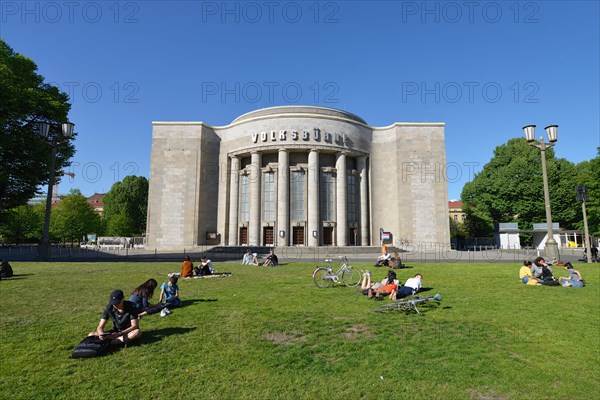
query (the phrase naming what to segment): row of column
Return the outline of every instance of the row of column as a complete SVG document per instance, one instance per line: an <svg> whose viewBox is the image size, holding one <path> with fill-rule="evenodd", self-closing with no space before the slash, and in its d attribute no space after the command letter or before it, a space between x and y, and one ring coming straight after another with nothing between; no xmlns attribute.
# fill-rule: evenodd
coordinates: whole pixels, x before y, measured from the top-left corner
<svg viewBox="0 0 600 400"><path fill-rule="evenodd" d="M319 150L311 149L308 158L307 188L308 192L307 207L307 246L318 246L320 233L313 237L312 231L321 232L319 213L319 180L320 176L319 159ZM261 219L261 190L262 156L260 152L254 150L251 154L250 185L250 199L248 241L250 245L260 245ZM277 214L277 223L275 234L280 231L285 231L284 246L291 242L290 234L289 203L290 198L289 177L289 150L279 148L278 155ZM348 246L346 152L336 153L336 162L335 166L337 171L336 190L336 238L337 246ZM228 245L238 245L239 221L239 182L240 160L239 156L231 156L229 226ZM359 175L360 207L360 236L362 245L368 245L369 241L368 212L368 180L366 160L365 156L357 157L357 168ZM277 237L277 241L281 242L282 238Z"/></svg>

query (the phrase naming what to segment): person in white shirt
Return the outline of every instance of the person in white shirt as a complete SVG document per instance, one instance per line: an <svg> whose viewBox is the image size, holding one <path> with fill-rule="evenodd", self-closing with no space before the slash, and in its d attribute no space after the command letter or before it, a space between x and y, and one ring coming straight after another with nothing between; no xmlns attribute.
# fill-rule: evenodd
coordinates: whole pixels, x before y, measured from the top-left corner
<svg viewBox="0 0 600 400"><path fill-rule="evenodd" d="M213 270L212 261L205 256L204 255L201 259L201 267L196 267L194 268L197 275L198 276L206 276L211 275L213 274Z"/></svg>
<svg viewBox="0 0 600 400"><path fill-rule="evenodd" d="M251 249L248 249L246 253L244 254L242 262L243 265L254 265L258 266L259 264L258 265L257 253L252 253Z"/></svg>
<svg viewBox="0 0 600 400"><path fill-rule="evenodd" d="M398 291L396 297L398 299L410 296L415 294L421 289L422 285L422 274L416 274L413 278L409 278L405 283Z"/></svg>

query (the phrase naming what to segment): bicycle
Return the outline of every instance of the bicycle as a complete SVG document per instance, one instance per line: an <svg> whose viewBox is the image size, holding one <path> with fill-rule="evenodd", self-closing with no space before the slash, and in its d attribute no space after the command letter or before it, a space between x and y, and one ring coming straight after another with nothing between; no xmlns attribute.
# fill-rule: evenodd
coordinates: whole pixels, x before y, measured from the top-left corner
<svg viewBox="0 0 600 400"><path fill-rule="evenodd" d="M327 259L323 260L329 265L326 267L317 267L312 274L315 285L320 288L328 288L332 282L338 283L341 279L342 283L349 287L356 286L360 283L360 279L362 276L362 271L355 269L348 264L347 256L339 256L339 262L338 260L339 267L335 274L331 265L332 259Z"/></svg>
<svg viewBox="0 0 600 400"><path fill-rule="evenodd" d="M375 307L372 311L377 312L395 311L409 313L415 311L419 315L423 316L424 314L418 310L417 305L418 304L427 302L431 300L435 300L438 304L442 299L442 297L439 293L435 295L426 297L414 296L407 300L398 300L390 303Z"/></svg>

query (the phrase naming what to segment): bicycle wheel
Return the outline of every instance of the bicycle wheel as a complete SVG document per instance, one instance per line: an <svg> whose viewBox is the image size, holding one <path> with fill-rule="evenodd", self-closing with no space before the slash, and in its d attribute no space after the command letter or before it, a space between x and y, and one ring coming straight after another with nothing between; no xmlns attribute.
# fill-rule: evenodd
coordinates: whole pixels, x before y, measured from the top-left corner
<svg viewBox="0 0 600 400"><path fill-rule="evenodd" d="M332 281L331 276L328 272L327 268L323 267L321 267L316 269L313 273L313 277L315 285L320 288L327 288L331 285Z"/></svg>
<svg viewBox="0 0 600 400"><path fill-rule="evenodd" d="M383 312L392 311L405 312L409 311L413 309L413 303L410 301L396 301L391 303L385 304L378 306L373 309L374 312Z"/></svg>
<svg viewBox="0 0 600 400"><path fill-rule="evenodd" d="M360 279L362 275L358 269L354 269L350 266L349 268L343 271L341 277L342 281L346 286L351 287L356 286L360 283Z"/></svg>

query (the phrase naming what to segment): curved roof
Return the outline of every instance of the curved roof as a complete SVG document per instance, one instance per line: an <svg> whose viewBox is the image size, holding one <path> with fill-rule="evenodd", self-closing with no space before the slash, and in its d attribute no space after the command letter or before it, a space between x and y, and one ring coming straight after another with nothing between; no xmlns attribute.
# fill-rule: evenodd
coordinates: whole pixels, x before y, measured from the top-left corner
<svg viewBox="0 0 600 400"><path fill-rule="evenodd" d="M249 112L242 115L233 120L231 124L254 118L272 115L297 114L320 114L326 116L331 116L348 119L367 125L367 123L361 118L354 114L344 111L332 108L313 106L278 106L274 107L269 107Z"/></svg>

